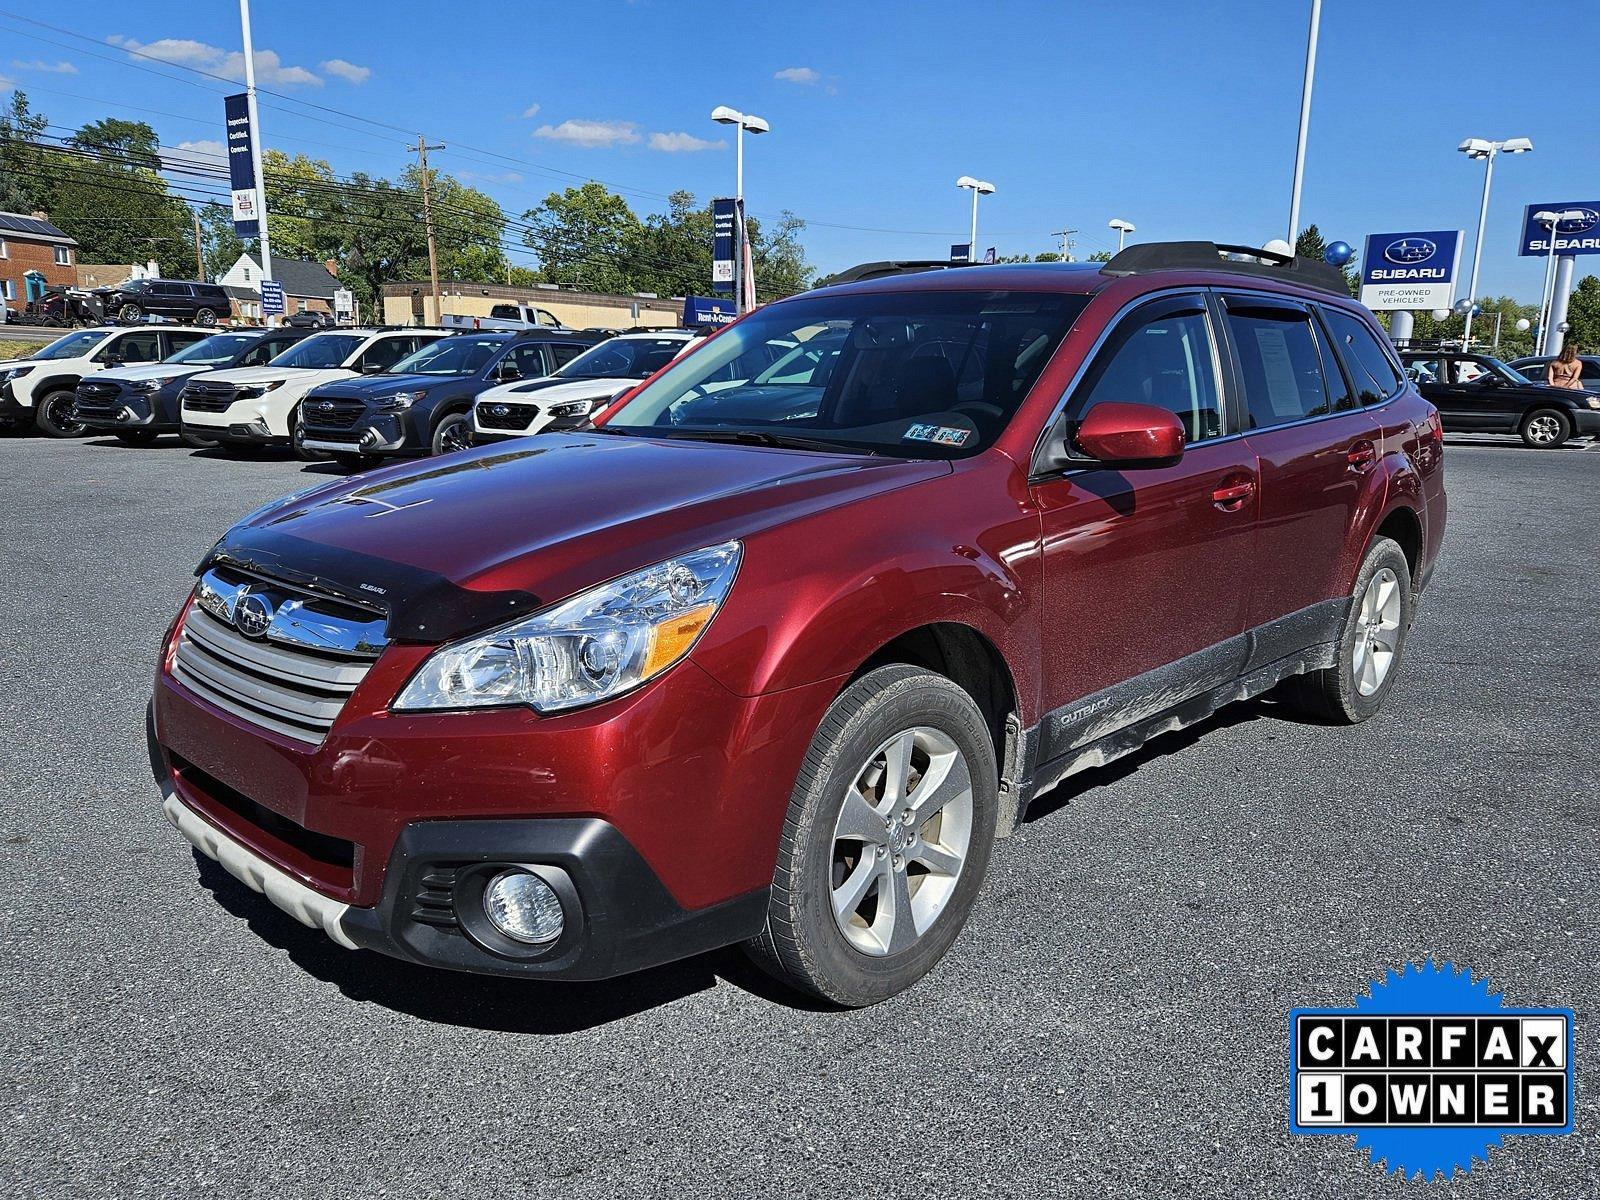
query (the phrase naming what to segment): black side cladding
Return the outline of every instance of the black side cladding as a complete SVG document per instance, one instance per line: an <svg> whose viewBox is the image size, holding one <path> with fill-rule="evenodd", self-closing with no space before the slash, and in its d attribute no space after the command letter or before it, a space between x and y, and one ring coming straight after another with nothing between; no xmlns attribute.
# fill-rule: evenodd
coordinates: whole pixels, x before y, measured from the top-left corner
<svg viewBox="0 0 1600 1200"><path fill-rule="evenodd" d="M217 544L196 569L197 576L219 563L279 580L385 614L389 640L434 643L465 636L535 612L542 604L536 596L521 590L486 592L466 589L437 573L344 549L324 545L267 527L234 528Z"/></svg>

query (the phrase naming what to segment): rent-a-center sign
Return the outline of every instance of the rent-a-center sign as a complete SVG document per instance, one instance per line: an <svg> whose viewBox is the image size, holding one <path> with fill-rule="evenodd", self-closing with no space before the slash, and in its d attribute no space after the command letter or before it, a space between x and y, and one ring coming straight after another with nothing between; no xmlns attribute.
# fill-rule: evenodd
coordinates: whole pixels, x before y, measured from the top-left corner
<svg viewBox="0 0 1600 1200"><path fill-rule="evenodd" d="M1367 236L1361 271L1361 302L1374 310L1427 310L1450 307L1453 301L1453 289L1458 270L1463 234L1458 230L1374 234Z"/></svg>

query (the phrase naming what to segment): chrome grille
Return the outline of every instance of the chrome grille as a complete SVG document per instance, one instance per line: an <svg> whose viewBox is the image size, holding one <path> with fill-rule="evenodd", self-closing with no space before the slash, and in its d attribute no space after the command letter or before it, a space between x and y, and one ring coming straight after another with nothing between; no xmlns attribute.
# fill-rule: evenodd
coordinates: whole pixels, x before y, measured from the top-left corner
<svg viewBox="0 0 1600 1200"><path fill-rule="evenodd" d="M519 403L494 402L477 406L477 418L480 425L485 428L504 430L525 430L541 410L537 405Z"/></svg>
<svg viewBox="0 0 1600 1200"><path fill-rule="evenodd" d="M184 410L217 413L224 412L235 400L235 387L231 384L203 384L197 383L186 386L181 393L182 406Z"/></svg>
<svg viewBox="0 0 1600 1200"><path fill-rule="evenodd" d="M247 721L304 743L319 744L383 647L383 620L347 605L220 569L206 572L184 625L173 661L173 674L186 686L211 703ZM253 614L266 628L259 636L247 636L238 623L240 605L252 596Z"/></svg>

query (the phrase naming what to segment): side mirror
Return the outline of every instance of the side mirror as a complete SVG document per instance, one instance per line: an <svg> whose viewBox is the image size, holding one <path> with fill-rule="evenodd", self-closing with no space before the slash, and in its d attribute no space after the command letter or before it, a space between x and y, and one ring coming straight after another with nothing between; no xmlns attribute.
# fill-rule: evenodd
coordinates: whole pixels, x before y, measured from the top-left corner
<svg viewBox="0 0 1600 1200"><path fill-rule="evenodd" d="M1171 465L1181 459L1186 443L1186 431L1176 415L1165 409L1145 404L1105 402L1093 406L1070 436L1065 425L1053 431L1045 449L1049 469L1058 470L1073 466L1097 465L1126 469L1152 468Z"/></svg>
<svg viewBox="0 0 1600 1200"><path fill-rule="evenodd" d="M385 369L381 364L370 362L363 362L358 369L361 374L374 374L383 373Z"/></svg>
<svg viewBox="0 0 1600 1200"><path fill-rule="evenodd" d="M1504 381L1498 376L1491 373L1486 373L1479 382L1480 386L1487 388L1497 388L1504 385Z"/></svg>
<svg viewBox="0 0 1600 1200"><path fill-rule="evenodd" d="M504 359L497 368L496 377L501 381L510 381L522 379L522 374L516 363Z"/></svg>

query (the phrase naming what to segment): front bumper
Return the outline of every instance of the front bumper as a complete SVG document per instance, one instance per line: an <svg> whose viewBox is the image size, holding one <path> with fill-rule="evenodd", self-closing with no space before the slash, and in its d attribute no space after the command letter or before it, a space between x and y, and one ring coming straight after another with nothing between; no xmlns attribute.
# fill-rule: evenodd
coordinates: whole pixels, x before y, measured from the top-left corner
<svg viewBox="0 0 1600 1200"><path fill-rule="evenodd" d="M1574 432L1579 435L1587 435L1600 436L1600 410L1584 408L1576 411L1574 422Z"/></svg>
<svg viewBox="0 0 1600 1200"><path fill-rule="evenodd" d="M338 453L373 455L400 453L407 449L407 434L403 418L400 414L375 414L347 429L331 429L320 427L311 421L305 422L301 441L307 448Z"/></svg>

